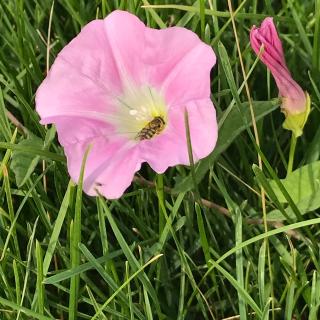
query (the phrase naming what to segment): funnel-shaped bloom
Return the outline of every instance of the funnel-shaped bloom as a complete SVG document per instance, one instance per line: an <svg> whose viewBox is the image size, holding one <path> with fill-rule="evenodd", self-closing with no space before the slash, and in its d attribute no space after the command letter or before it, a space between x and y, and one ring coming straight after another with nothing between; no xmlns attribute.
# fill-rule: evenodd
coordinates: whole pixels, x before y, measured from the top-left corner
<svg viewBox="0 0 320 320"><path fill-rule="evenodd" d="M74 181L78 181L82 159L88 145L92 145L86 164L84 176L84 191L92 196L98 192L110 199L120 197L131 182L136 171L140 169L142 163L147 162L157 173L163 173L168 167L180 164L189 164L184 119L185 108L188 112L192 146L195 160L205 157L213 150L217 137L217 126L215 110L210 98L210 71L217 60L212 49L201 41L195 33L183 28L175 27L162 30L157 30L146 27L136 16L123 11L115 11L103 20L94 20L84 27L78 36L71 41L59 54L46 78L38 89L36 95L36 110L40 115L42 124L52 123L56 125L59 140L66 153L69 173Z"/></svg>
<svg viewBox="0 0 320 320"><path fill-rule="evenodd" d="M282 101L282 110L286 116L284 127L294 132L298 136L302 134L302 130L308 116L310 109L310 103L308 94L304 92L300 86L294 81L286 64L281 41L280 40L275 26L271 17L264 19L264 20L259 28L253 26L250 33L250 39L251 45L256 54L259 55L261 60L271 72L277 84Z"/></svg>

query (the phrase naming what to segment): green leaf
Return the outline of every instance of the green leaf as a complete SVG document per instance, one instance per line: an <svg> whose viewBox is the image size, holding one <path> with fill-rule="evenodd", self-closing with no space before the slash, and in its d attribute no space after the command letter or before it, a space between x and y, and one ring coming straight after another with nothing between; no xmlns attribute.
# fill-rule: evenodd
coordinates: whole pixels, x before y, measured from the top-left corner
<svg viewBox="0 0 320 320"><path fill-rule="evenodd" d="M241 106L233 108L225 119L220 129L217 144L213 152L207 157L200 161L195 167L196 182L199 183L221 153L227 149L237 136L247 128L252 125L250 111L248 103L242 103ZM279 106L279 99L268 101L253 101L253 106L256 120L262 119L265 116L274 110ZM173 191L178 193L188 191L193 188L193 182L190 176L188 176L176 184ZM224 118L223 113L220 118Z"/></svg>
<svg viewBox="0 0 320 320"><path fill-rule="evenodd" d="M53 161L66 162L66 160L65 156L56 153L50 152L41 148L37 147L33 147L32 145L23 145L11 143L1 142L0 140L0 149L2 149L18 151L25 154L38 155L43 158L48 159Z"/></svg>
<svg viewBox="0 0 320 320"><path fill-rule="evenodd" d="M313 194L308 198L302 200L296 204L296 205L302 215L312 211L317 209L320 208L320 190L319 190ZM272 210L267 216L267 220L286 220L286 217L282 214L280 210ZM288 217L289 217L295 220L296 216L294 212L291 207L289 207L285 209L285 211Z"/></svg>
<svg viewBox="0 0 320 320"><path fill-rule="evenodd" d="M30 153L26 153L18 150L14 150L12 154L12 159L10 167L15 174L16 182L19 187L23 186L35 169L40 159L40 155ZM40 150L43 146L43 141L38 137L33 135L29 135L27 139L21 141L17 144L21 147L38 147Z"/></svg>
<svg viewBox="0 0 320 320"><path fill-rule="evenodd" d="M320 176L320 161L317 161L303 166L289 174L285 179L280 180L283 185L286 189L290 195L293 201L297 203L307 198L310 198L310 196L317 192L319 188ZM271 181L270 184L275 194L280 202L286 203L287 201L275 181Z"/></svg>
<svg viewBox="0 0 320 320"><path fill-rule="evenodd" d="M302 214L312 211L320 207L320 161L316 161L299 168L291 173L284 179L281 180L281 182ZM288 202L279 188L275 181L271 181L270 185L279 202L286 203ZM268 220L282 220L286 219L282 213L278 210L273 210L268 215ZM291 206L285 209L288 216L294 218L295 216Z"/></svg>

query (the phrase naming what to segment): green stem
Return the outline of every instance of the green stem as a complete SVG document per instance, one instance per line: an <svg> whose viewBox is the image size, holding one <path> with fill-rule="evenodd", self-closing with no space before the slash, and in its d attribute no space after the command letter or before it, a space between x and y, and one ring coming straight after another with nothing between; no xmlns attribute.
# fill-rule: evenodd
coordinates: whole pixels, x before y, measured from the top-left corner
<svg viewBox="0 0 320 320"><path fill-rule="evenodd" d="M159 219L159 239L160 239L164 229L166 222L165 202L164 187L164 183L163 174L157 174L156 183L156 191L158 199ZM162 263L160 263L156 265L157 270L156 275L157 279L161 279L162 275L161 276L161 271L163 266ZM160 280L156 285L156 290L160 290L159 289Z"/></svg>
<svg viewBox="0 0 320 320"><path fill-rule="evenodd" d="M295 151L296 147L297 139L294 134L293 132L292 132L290 148L289 154L289 158L287 170L287 176L292 172L294 159Z"/></svg>
<svg viewBox="0 0 320 320"><path fill-rule="evenodd" d="M201 203L201 199L197 183L195 171L195 166L193 156L192 145L190 133L190 128L189 123L188 112L186 108L184 114L184 119L186 131L186 137L187 141L188 153L190 163L191 175L194 184L195 196L196 200L200 203Z"/></svg>
<svg viewBox="0 0 320 320"><path fill-rule="evenodd" d="M160 236L163 230L165 223L165 217L163 212L164 202L164 189L163 174L158 174L157 177L156 188L158 199L159 217L159 236Z"/></svg>

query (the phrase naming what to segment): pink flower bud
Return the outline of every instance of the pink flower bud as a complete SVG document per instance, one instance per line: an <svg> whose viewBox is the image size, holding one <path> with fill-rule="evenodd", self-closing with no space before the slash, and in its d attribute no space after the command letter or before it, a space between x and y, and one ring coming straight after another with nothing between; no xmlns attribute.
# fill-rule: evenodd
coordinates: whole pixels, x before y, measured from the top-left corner
<svg viewBox="0 0 320 320"><path fill-rule="evenodd" d="M308 116L310 109L310 101L307 93L305 93L295 80L292 77L286 64L281 41L280 40L275 26L271 17L267 17L262 23L260 27L253 26L250 32L250 40L252 48L271 72L277 84L282 101L282 110L286 116L286 120L284 126L286 129L291 130L298 136L302 134L302 130Z"/></svg>

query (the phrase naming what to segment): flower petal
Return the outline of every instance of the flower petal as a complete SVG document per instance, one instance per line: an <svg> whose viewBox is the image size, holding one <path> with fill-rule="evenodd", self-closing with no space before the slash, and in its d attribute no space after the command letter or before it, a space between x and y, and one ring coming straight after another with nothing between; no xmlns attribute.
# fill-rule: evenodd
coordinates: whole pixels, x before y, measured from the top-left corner
<svg viewBox="0 0 320 320"><path fill-rule="evenodd" d="M58 138L61 145L66 146L86 142L87 144L92 140L97 137L103 137L108 138L108 141L113 139L119 138L115 135L113 127L105 123L105 122L79 117L75 120L71 117L64 117L56 117L52 119L56 126L58 134Z"/></svg>
<svg viewBox="0 0 320 320"><path fill-rule="evenodd" d="M125 145L122 150L118 150L117 153L111 153L109 157L105 161L105 163L101 166L94 172L93 176L95 180L96 187L95 188L97 191L108 199L117 199L121 197L125 191L130 185L133 179L135 172L139 171L141 167L141 162L139 159L139 153L137 147L129 148ZM88 193L90 194L92 191L92 186ZM90 180L93 177L89 177Z"/></svg>
<svg viewBox="0 0 320 320"><path fill-rule="evenodd" d="M256 38L258 42L260 42L255 50L258 50L257 55L259 51L262 44L265 44L266 49L271 51L275 50L275 51L272 55L277 57L279 63L283 65L284 66L286 66L282 44L275 26L272 17L268 17L263 20L263 21L260 27L260 28L253 27L254 33L255 33L253 38Z"/></svg>
<svg viewBox="0 0 320 320"><path fill-rule="evenodd" d="M50 118L56 116L78 116L103 120L103 115L114 109L116 97L123 92L125 86L142 82L142 76L144 69L141 58L143 51L145 25L135 16L129 13L120 10L112 12L105 20L95 20L86 25L79 34L67 45L62 49L50 70L48 75L37 90L36 97L36 108L42 119L43 124L50 123Z"/></svg>
<svg viewBox="0 0 320 320"><path fill-rule="evenodd" d="M210 99L203 99L190 102L178 108L174 108L169 111L169 122L164 132L158 136L150 140L145 140L141 142L140 149L143 160L148 162L151 167L158 173L163 173L169 167L179 164L190 165L186 136L186 130L184 120L184 110L187 109L188 114L191 140L194 160L196 161L209 155L213 149L216 143L218 132L215 109Z"/></svg>
<svg viewBox="0 0 320 320"><path fill-rule="evenodd" d="M196 99L210 98L210 72L216 61L216 57L211 47L202 42L196 34L186 29L178 27L173 27L162 30L157 30L146 28L146 47L143 61L149 66L147 72L151 85L157 88L162 88L166 98L167 103L171 105L181 104Z"/></svg>
<svg viewBox="0 0 320 320"><path fill-rule="evenodd" d="M69 64L69 68L78 73L77 74L92 80L96 84L107 89L109 91L115 91L119 92L121 88L121 81L116 61L106 33L104 20L94 20L85 26L84 26L80 33L66 46L62 50L59 54L56 60L56 64L60 63L62 60Z"/></svg>
<svg viewBox="0 0 320 320"><path fill-rule="evenodd" d="M145 69L141 58L144 52L145 34L145 30L146 28L143 22L139 20L136 16L125 11L117 10L110 13L104 21L105 26L105 30L111 50L116 62L119 73L125 85L130 85L130 81L136 84L143 84L145 80L144 73Z"/></svg>
<svg viewBox="0 0 320 320"><path fill-rule="evenodd" d="M41 124L52 123L52 117L61 116L85 117L87 118L105 120L105 115L109 109L113 108L108 98L106 90L100 87L93 81L80 75L67 65L68 64L61 60L55 63L48 76L43 82L36 93L36 109L42 118Z"/></svg>
<svg viewBox="0 0 320 320"><path fill-rule="evenodd" d="M137 148L126 140L114 135L113 131L103 123L86 119L77 119L71 127L69 118L61 118L55 121L59 137L59 141L64 148L65 153L67 157L68 171L72 179L77 183L79 178L83 158L86 150L90 143L91 147L85 167L83 190L90 195L96 195L98 191L106 197L110 199L119 198L130 184L136 171L140 169L141 162L138 158Z"/></svg>
<svg viewBox="0 0 320 320"><path fill-rule="evenodd" d="M55 116L79 116L91 118L102 118L107 109L113 105L110 97L121 91L121 84L117 67L106 37L103 20L94 20L84 27L78 36L62 49L51 68L47 76L38 89L36 95L36 109L42 119L42 123L50 123L49 118Z"/></svg>

